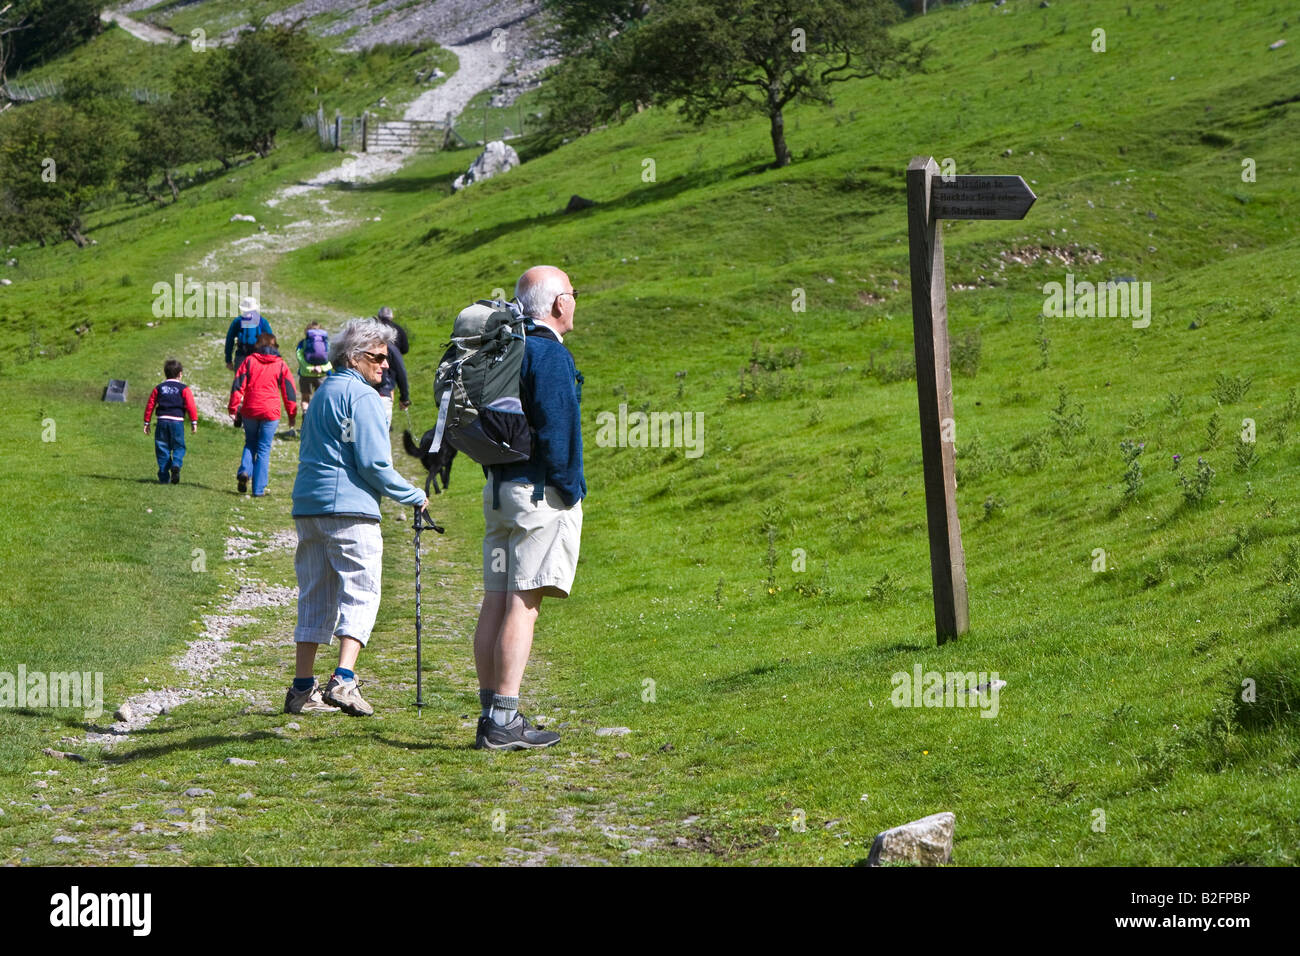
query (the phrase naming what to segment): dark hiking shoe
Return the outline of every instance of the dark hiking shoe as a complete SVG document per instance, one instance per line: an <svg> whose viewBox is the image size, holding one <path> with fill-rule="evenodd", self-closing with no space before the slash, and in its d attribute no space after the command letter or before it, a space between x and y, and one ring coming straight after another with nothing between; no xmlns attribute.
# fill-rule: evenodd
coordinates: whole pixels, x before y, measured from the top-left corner
<svg viewBox="0 0 1300 956"><path fill-rule="evenodd" d="M331 677L322 695L324 701L328 704L338 707L351 716L371 716L374 712L373 707L360 696L359 689L359 681L355 679L349 680L343 680L336 674Z"/></svg>
<svg viewBox="0 0 1300 956"><path fill-rule="evenodd" d="M488 717L484 730L482 749L509 750L543 748L556 744L560 739L560 735L552 731L534 728L523 714L519 712L510 724L501 727Z"/></svg>
<svg viewBox="0 0 1300 956"><path fill-rule="evenodd" d="M482 716L478 719L474 749L485 749L486 725L490 722L490 718Z"/></svg>
<svg viewBox="0 0 1300 956"><path fill-rule="evenodd" d="M170 470L170 484L180 484L180 467L173 466Z"/></svg>
<svg viewBox="0 0 1300 956"><path fill-rule="evenodd" d="M159 472L158 480L160 484L169 484L169 477L168 472L164 470Z"/></svg>
<svg viewBox="0 0 1300 956"><path fill-rule="evenodd" d="M246 493L248 488L249 476L240 473L237 477L237 487L240 494Z"/></svg>

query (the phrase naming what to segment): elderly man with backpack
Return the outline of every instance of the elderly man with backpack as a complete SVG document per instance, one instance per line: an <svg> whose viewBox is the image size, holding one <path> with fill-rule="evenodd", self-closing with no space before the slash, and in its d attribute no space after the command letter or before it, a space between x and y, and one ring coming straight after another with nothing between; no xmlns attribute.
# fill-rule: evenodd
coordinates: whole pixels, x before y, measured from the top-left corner
<svg viewBox="0 0 1300 956"><path fill-rule="evenodd" d="M518 709L520 686L531 648L535 624L543 596L568 597L575 576L582 525L582 499L586 496L580 424L581 377L562 338L572 330L577 293L564 272L552 266L536 266L523 273L516 286L517 308L504 303L478 302L459 315L451 345L439 366L435 390L441 408L432 448L436 452L443 438L485 466L483 568L485 593L473 639L481 708L474 745L481 749L508 750L547 747L559 742L558 733L534 727Z"/></svg>

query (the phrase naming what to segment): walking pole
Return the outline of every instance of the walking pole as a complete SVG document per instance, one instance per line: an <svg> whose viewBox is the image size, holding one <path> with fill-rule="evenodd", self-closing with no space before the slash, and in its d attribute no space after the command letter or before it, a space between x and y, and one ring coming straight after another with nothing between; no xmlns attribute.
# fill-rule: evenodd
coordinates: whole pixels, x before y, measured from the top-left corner
<svg viewBox="0 0 1300 956"><path fill-rule="evenodd" d="M414 526L416 606L416 672L417 694L416 704L418 716L422 716L422 629L420 534L426 528L431 528L441 535L445 530L435 522L418 505L414 510ZM426 524L422 519L428 519Z"/></svg>

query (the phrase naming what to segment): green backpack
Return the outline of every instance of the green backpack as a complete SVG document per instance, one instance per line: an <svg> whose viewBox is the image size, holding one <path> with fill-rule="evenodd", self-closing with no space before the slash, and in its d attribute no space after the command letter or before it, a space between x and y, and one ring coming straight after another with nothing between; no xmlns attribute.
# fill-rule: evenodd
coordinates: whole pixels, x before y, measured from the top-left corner
<svg viewBox="0 0 1300 956"><path fill-rule="evenodd" d="M525 317L514 303L481 299L458 314L449 344L436 371L434 389L439 411L430 450L436 453L444 441L482 465L495 465L527 460L532 454L532 433L520 400L520 376L525 349Z"/></svg>

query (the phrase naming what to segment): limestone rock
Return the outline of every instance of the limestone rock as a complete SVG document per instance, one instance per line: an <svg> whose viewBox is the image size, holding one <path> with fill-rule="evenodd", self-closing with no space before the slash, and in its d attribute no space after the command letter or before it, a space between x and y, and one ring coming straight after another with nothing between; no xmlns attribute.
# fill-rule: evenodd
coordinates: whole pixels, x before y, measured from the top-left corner
<svg viewBox="0 0 1300 956"><path fill-rule="evenodd" d="M868 857L868 866L876 866L885 862L908 862L920 865L938 865L947 863L951 860L955 815L951 812L940 812L885 831L876 836Z"/></svg>
<svg viewBox="0 0 1300 956"><path fill-rule="evenodd" d="M457 191L473 183L490 178L519 165L520 160L514 149L500 140L487 143L484 150L465 173L453 182L453 189Z"/></svg>

